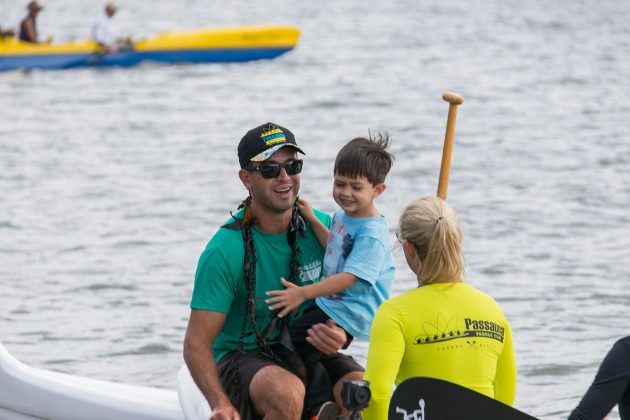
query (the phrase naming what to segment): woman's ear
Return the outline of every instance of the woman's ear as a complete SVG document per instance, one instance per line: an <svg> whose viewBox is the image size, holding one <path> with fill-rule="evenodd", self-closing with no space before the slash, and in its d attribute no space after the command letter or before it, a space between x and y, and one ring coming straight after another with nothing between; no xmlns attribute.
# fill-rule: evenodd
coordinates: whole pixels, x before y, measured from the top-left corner
<svg viewBox="0 0 630 420"><path fill-rule="evenodd" d="M406 261L409 267L414 273L418 274L419 270L420 270L421 262L418 256L417 251L414 245L409 240L404 240L402 244L403 249Z"/></svg>
<svg viewBox="0 0 630 420"><path fill-rule="evenodd" d="M410 241L406 240L405 239L402 243L403 249L406 256L415 258L417 254L415 247Z"/></svg>

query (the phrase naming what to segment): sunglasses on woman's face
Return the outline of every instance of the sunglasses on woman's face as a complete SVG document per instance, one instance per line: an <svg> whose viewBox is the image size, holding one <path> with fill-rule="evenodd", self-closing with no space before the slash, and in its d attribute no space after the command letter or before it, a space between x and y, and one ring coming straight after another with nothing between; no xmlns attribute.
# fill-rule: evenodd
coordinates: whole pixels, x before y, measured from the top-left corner
<svg viewBox="0 0 630 420"><path fill-rule="evenodd" d="M299 159L295 160L290 160L282 164L278 163L264 163L258 166L250 167L250 170L260 172L261 176L266 179L271 179L275 178L279 176L282 168L284 168L288 176L296 175L301 173L303 165L303 160Z"/></svg>

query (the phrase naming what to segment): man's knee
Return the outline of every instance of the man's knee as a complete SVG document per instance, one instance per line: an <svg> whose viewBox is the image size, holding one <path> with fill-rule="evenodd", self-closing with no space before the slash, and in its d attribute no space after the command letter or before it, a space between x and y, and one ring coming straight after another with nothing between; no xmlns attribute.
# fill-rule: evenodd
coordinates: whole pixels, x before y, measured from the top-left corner
<svg viewBox="0 0 630 420"><path fill-rule="evenodd" d="M364 372L360 371L355 371L347 373L343 376L334 384L333 391L335 398L335 402L341 407L343 407L343 403L341 393L344 382L349 381L359 381L363 380ZM342 414L346 415L349 413L344 408Z"/></svg>
<svg viewBox="0 0 630 420"><path fill-rule="evenodd" d="M303 383L299 378L288 371L278 366L266 366L256 373L253 378L249 387L250 397L253 403L255 409L261 416L269 418L299 419L302 413L305 390Z"/></svg>
<svg viewBox="0 0 630 420"><path fill-rule="evenodd" d="M363 378L364 372L360 371L354 371L348 373L340 378L334 386L335 395L340 395L342 387L343 387L343 383L347 381L359 381L363 380Z"/></svg>

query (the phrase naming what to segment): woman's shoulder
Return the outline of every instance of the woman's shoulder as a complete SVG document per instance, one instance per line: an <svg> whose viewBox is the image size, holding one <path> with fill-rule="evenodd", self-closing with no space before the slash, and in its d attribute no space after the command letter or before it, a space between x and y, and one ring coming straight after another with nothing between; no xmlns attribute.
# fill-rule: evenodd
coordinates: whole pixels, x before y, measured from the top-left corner
<svg viewBox="0 0 630 420"><path fill-rule="evenodd" d="M417 308L418 302L422 300L427 291L426 288L419 287L401 293L397 295L392 297L381 304L381 307L385 306L390 310L394 308L401 309L399 310L410 308Z"/></svg>
<svg viewBox="0 0 630 420"><path fill-rule="evenodd" d="M462 286L467 289L469 293L473 294L477 296L481 299L485 299L496 302L496 301L493 296L468 282L461 282Z"/></svg>
<svg viewBox="0 0 630 420"><path fill-rule="evenodd" d="M501 306L493 296L467 283L465 287L470 291L466 298L469 303L475 311L486 316L490 316L494 318L502 324L506 324L509 323Z"/></svg>
<svg viewBox="0 0 630 420"><path fill-rule="evenodd" d="M413 306L411 303L414 298L410 299L412 291L408 291L388 299L379 305L375 319L379 319L381 321L385 320L404 319L406 315Z"/></svg>
<svg viewBox="0 0 630 420"><path fill-rule="evenodd" d="M429 305L433 302L444 302L448 301L459 302L472 302L473 306L493 308L501 308L492 296L467 282L456 282L454 283L434 283L420 287L404 293L400 295L401 302L416 302L421 299Z"/></svg>

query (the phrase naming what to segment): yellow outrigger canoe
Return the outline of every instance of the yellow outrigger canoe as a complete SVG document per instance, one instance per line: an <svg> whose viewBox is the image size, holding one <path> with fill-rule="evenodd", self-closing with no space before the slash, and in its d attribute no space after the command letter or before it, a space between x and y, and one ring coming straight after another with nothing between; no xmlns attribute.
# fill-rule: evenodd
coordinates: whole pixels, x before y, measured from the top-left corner
<svg viewBox="0 0 630 420"><path fill-rule="evenodd" d="M166 63L199 63L242 62L263 59L271 59L287 52L294 48L301 34L297 28L284 26L245 26L224 28L165 32L156 36L140 40L131 46L107 53L92 40L87 40L58 44L33 44L22 42L14 38L0 38L0 71L19 69L66 69L80 67L98 67L117 66L128 67L147 61Z"/></svg>

